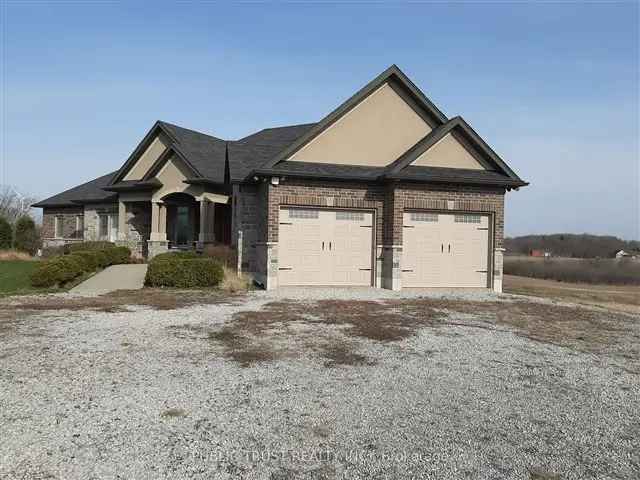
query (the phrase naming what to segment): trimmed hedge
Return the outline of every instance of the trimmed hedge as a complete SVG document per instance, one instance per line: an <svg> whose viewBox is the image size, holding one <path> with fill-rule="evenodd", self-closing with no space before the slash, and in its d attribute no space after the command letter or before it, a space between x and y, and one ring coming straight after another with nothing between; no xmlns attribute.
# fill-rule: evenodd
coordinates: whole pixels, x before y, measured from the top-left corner
<svg viewBox="0 0 640 480"><path fill-rule="evenodd" d="M41 262L31 275L31 284L36 287L51 287L63 284L72 280L83 274L95 271L111 265L129 263L131 252L127 247L117 247L113 246L99 250L93 250L79 251L66 255L55 256Z"/></svg>
<svg viewBox="0 0 640 480"><path fill-rule="evenodd" d="M218 261L208 258L204 258L193 252L174 253L160 254L152 259L149 263L145 281L146 285L156 287L194 288L201 287L215 287L224 279L224 273L222 265Z"/></svg>
<svg viewBox="0 0 640 480"><path fill-rule="evenodd" d="M87 242L74 243L66 245L65 246L66 253L72 253L82 251L103 250L115 247L115 245L113 242L103 241L85 241Z"/></svg>
<svg viewBox="0 0 640 480"><path fill-rule="evenodd" d="M152 259L150 263L152 262L171 261L183 260L194 259L202 259L203 257L197 253L193 251L179 251L177 252L168 252L157 255Z"/></svg>

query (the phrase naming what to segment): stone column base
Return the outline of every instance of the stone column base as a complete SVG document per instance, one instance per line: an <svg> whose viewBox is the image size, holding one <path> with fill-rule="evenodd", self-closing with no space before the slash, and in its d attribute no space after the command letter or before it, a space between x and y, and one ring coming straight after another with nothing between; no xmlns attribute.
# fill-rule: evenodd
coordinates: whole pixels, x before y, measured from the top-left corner
<svg viewBox="0 0 640 480"><path fill-rule="evenodd" d="M493 291L497 293L502 293L503 289L503 259L505 248L495 248L494 251L493 283Z"/></svg>
<svg viewBox="0 0 640 480"><path fill-rule="evenodd" d="M278 255L278 242L259 242L261 243L256 243L257 259L259 267L254 277L256 282L263 286L264 289L271 290L278 288L278 272L279 268Z"/></svg>
<svg viewBox="0 0 640 480"><path fill-rule="evenodd" d="M116 246L123 246L129 248L133 258L143 258L143 242L135 240L120 239L115 241Z"/></svg>
<svg viewBox="0 0 640 480"><path fill-rule="evenodd" d="M384 288L396 291L401 290L402 286L401 269L402 245L383 245L383 259L382 286Z"/></svg>
<svg viewBox="0 0 640 480"><path fill-rule="evenodd" d="M162 253L168 252L168 241L164 240L158 241L154 240L150 240L147 242L148 246L148 250L147 259L149 260L158 255Z"/></svg>

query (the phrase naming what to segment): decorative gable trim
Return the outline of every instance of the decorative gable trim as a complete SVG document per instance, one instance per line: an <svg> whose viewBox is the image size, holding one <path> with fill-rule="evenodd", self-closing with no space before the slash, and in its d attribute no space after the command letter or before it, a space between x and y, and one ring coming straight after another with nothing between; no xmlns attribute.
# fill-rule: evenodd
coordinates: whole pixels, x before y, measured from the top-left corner
<svg viewBox="0 0 640 480"><path fill-rule="evenodd" d="M194 166L189 162L184 154L180 150L176 144L169 146L144 175L142 182L147 181L155 177L162 169L170 159L174 156L180 159L184 164L188 168L195 178L203 177Z"/></svg>
<svg viewBox="0 0 640 480"><path fill-rule="evenodd" d="M450 120L445 124L431 132L389 166L385 176L393 176L408 166L437 143L450 133L488 170L492 170L500 172L512 179L522 181L506 164L481 138L462 117L458 116Z"/></svg>
<svg viewBox="0 0 640 480"><path fill-rule="evenodd" d="M162 121L156 121L152 127L128 158L121 168L117 172L112 179L109 185L114 185L123 179L126 174L135 164L138 159L156 137L160 131L168 137L172 143L172 145L178 143L178 141L171 131L163 125Z"/></svg>
<svg viewBox="0 0 640 480"><path fill-rule="evenodd" d="M291 145L261 167L267 169L290 157L332 125L385 83L389 85L422 119L433 128L437 128L447 122L447 118L424 94L396 65L392 65L373 80L366 85L324 118Z"/></svg>

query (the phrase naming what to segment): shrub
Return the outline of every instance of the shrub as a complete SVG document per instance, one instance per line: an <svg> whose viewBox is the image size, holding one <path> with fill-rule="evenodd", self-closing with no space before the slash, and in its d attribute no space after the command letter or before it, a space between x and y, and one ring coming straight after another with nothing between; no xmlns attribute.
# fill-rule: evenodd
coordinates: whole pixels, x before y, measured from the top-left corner
<svg viewBox="0 0 640 480"><path fill-rule="evenodd" d="M49 258L66 254L69 252L66 244L62 246L48 247L44 247L41 252L43 258Z"/></svg>
<svg viewBox="0 0 640 480"><path fill-rule="evenodd" d="M208 258L195 257L186 255L172 254L161 254L154 258L149 264L146 276L145 283L150 286L159 287L193 288L198 287L210 287L217 286L222 280L224 276L223 268L221 264L215 260Z"/></svg>
<svg viewBox="0 0 640 480"><path fill-rule="evenodd" d="M17 250L23 251L33 255L35 254L40 245L40 240L37 231L35 223L31 217L27 216L22 216L15 222L14 245Z"/></svg>
<svg viewBox="0 0 640 480"><path fill-rule="evenodd" d="M193 251L179 251L177 252L168 252L160 254L154 257L151 261L154 262L169 260L170 261L190 259L199 259L204 258Z"/></svg>
<svg viewBox="0 0 640 480"><path fill-rule="evenodd" d="M55 256L41 262L40 264L32 274L31 279L32 285L38 287L52 287L57 285L61 285L74 279L83 274L87 273L116 264L128 263L131 252L127 247L118 247L113 246L100 250L91 250L79 251L66 255Z"/></svg>
<svg viewBox="0 0 640 480"><path fill-rule="evenodd" d="M6 218L0 216L0 249L10 249L12 246L12 228L10 224Z"/></svg>
<svg viewBox="0 0 640 480"><path fill-rule="evenodd" d="M85 241L87 242L82 242L65 245L65 253L72 253L80 251L97 250L103 250L108 249L115 246L114 242L102 241Z"/></svg>

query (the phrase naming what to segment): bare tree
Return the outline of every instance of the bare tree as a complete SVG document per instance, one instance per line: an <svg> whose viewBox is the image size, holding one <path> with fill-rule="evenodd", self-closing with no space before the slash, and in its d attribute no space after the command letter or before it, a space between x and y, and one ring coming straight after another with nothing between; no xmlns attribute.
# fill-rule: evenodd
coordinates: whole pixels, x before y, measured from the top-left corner
<svg viewBox="0 0 640 480"><path fill-rule="evenodd" d="M0 185L0 215L6 218L12 224L21 216L31 214L31 204L37 202L36 198L30 195L23 195L13 187L6 185Z"/></svg>

